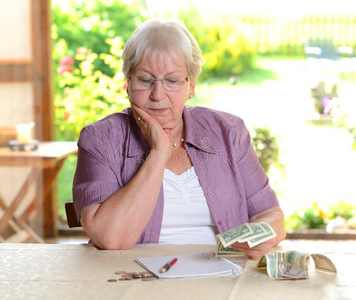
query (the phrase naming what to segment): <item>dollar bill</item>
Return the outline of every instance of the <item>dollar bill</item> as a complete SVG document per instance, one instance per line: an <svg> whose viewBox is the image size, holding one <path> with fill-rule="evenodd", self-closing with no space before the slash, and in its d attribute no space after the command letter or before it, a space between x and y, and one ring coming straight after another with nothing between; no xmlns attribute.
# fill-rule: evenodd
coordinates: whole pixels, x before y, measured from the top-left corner
<svg viewBox="0 0 356 300"><path fill-rule="evenodd" d="M263 223L253 223L249 225L252 230L252 233L251 233L247 236L238 240L239 243L247 242L251 240L251 239L255 239L263 237L267 235L268 233L263 225ZM264 224L266 224L265 222Z"/></svg>
<svg viewBox="0 0 356 300"><path fill-rule="evenodd" d="M279 268L277 270L276 279L304 279L309 278L309 256L307 253L296 251L289 251L284 253L282 252L276 252L276 260L279 264Z"/></svg>
<svg viewBox="0 0 356 300"><path fill-rule="evenodd" d="M337 271L335 266L329 258L323 255L319 254L311 254L311 256L313 259L315 264L315 268L317 271L329 273L335 275L337 274Z"/></svg>
<svg viewBox="0 0 356 300"><path fill-rule="evenodd" d="M276 235L272 227L268 224L264 222L259 222L261 223L244 224L220 234L216 236L217 241L216 256L237 256L244 255L243 253L230 246L235 242L241 243L248 242L250 247L253 247L276 236Z"/></svg>
<svg viewBox="0 0 356 300"><path fill-rule="evenodd" d="M260 244L266 241L275 237L276 237L276 234L273 229L268 223L262 222L260 223L256 223L261 227L262 227L265 233L262 235L258 235L254 236L247 241L248 244L250 248L251 248Z"/></svg>
<svg viewBox="0 0 356 300"><path fill-rule="evenodd" d="M278 262L276 260L276 256L274 255L266 255L266 265L268 266L267 268L267 272L270 278L276 279L277 275L277 270Z"/></svg>
<svg viewBox="0 0 356 300"><path fill-rule="evenodd" d="M236 242L252 234L254 232L253 231L249 224L246 223L239 226L225 232L218 234L217 236L225 248Z"/></svg>
<svg viewBox="0 0 356 300"><path fill-rule="evenodd" d="M220 240L217 237L217 244L215 256L217 257L228 256L243 256L246 255L242 252L232 247L233 246L224 247Z"/></svg>
<svg viewBox="0 0 356 300"><path fill-rule="evenodd" d="M257 268L262 269L267 269L267 273L270 278L277 280L300 279L305 279L309 278L310 274L310 256L312 257L315 263L316 268L314 269L317 271L327 272L336 275L336 269L334 265L329 258L321 254L309 254L304 252L296 251L289 251L285 252L277 252L273 254L267 254L263 256L258 260L257 264Z"/></svg>

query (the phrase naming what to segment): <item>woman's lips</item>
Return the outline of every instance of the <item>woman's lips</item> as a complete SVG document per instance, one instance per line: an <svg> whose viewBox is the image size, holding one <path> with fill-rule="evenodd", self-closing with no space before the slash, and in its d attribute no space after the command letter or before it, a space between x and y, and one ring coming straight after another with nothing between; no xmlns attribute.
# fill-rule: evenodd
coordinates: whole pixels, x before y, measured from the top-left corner
<svg viewBox="0 0 356 300"><path fill-rule="evenodd" d="M163 113L168 109L154 109L150 108L150 110L154 113L159 114Z"/></svg>

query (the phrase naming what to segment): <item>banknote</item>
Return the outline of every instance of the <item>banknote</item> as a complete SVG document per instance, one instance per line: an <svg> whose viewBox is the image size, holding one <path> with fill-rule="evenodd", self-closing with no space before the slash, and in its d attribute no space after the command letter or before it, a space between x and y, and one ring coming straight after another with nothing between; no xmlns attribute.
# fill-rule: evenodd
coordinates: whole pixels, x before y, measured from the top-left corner
<svg viewBox="0 0 356 300"><path fill-rule="evenodd" d="M239 226L225 232L218 234L217 236L225 248L236 242L252 234L254 232L253 231L249 224L246 223Z"/></svg>
<svg viewBox="0 0 356 300"><path fill-rule="evenodd" d="M331 260L327 257L323 255L319 254L311 254L312 259L313 258L315 265L316 272L317 271L324 272L336 275L337 271L335 266Z"/></svg>
<svg viewBox="0 0 356 300"><path fill-rule="evenodd" d="M304 279L309 278L309 256L307 253L296 251L289 251L284 253L282 252L276 252L276 261L278 262L278 266L275 279Z"/></svg>
<svg viewBox="0 0 356 300"><path fill-rule="evenodd" d="M267 269L267 273L270 278L277 280L300 279L305 279L309 278L310 274L310 257L312 257L315 263L315 270L330 273L336 275L336 269L334 265L329 258L321 254L309 254L304 252L296 251L289 251L285 252L277 252L273 254L267 254L263 256L258 260L257 264L257 268L262 269Z"/></svg>
<svg viewBox="0 0 356 300"><path fill-rule="evenodd" d="M252 233L251 233L247 236L238 240L239 243L248 242L252 239L262 238L263 237L267 235L268 233L264 226L265 223L251 223L249 225L252 230Z"/></svg>
<svg viewBox="0 0 356 300"><path fill-rule="evenodd" d="M262 227L265 233L262 235L257 235L252 237L254 238L250 238L247 242L250 248L251 248L268 240L274 238L272 237L276 237L276 234L273 229L268 223L262 222L257 224Z"/></svg>
<svg viewBox="0 0 356 300"><path fill-rule="evenodd" d="M230 246L235 242L241 243L248 242L250 247L253 247L276 236L276 235L272 227L268 224L264 222L254 223L248 224L246 223L223 233L218 234L216 237L217 241L216 256L237 256L244 255L243 253ZM251 240L252 242L250 246Z"/></svg>
<svg viewBox="0 0 356 300"><path fill-rule="evenodd" d="M216 257L229 256L243 256L246 255L242 252L232 247L233 246L224 247L220 240L220 239L217 238L217 242L216 253L215 252Z"/></svg>

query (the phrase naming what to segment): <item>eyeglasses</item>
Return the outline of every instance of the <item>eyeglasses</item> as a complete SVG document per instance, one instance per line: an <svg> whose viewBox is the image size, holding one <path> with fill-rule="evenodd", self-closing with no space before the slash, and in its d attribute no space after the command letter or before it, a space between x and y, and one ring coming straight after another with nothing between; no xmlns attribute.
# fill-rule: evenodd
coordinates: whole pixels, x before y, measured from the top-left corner
<svg viewBox="0 0 356 300"><path fill-rule="evenodd" d="M128 80L132 80L132 89L135 90L142 90L140 91L148 90L154 85L155 85L157 81L161 81L165 90L168 91L179 91L184 82L188 82L188 77L184 78L166 77L168 78L156 78L148 76L140 75L130 75Z"/></svg>

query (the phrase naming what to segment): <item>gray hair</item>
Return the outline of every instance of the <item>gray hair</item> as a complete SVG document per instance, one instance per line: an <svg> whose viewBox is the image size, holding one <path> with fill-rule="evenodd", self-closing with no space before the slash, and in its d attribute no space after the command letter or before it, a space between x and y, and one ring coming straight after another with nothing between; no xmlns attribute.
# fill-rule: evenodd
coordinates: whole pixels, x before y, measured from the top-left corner
<svg viewBox="0 0 356 300"><path fill-rule="evenodd" d="M201 72L201 68L204 63L199 45L196 40L191 34L182 22L174 19L163 20L158 18L155 18L142 23L134 32L127 42L124 47L122 56L123 62L122 70L126 79L128 79L131 71L141 62L143 62L149 55L151 59L156 59L157 55L160 60L164 59L167 54L177 60L182 59L186 62L190 78L196 80Z"/></svg>

